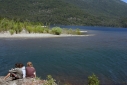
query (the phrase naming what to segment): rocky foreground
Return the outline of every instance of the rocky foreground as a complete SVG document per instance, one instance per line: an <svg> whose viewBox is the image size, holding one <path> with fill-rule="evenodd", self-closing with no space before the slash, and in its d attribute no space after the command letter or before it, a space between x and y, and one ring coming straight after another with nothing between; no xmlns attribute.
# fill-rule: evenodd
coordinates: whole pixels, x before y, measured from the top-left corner
<svg viewBox="0 0 127 85"><path fill-rule="evenodd" d="M11 77L5 80L2 79L5 77L1 76L0 79L0 85L49 85L47 80L36 79L32 78L26 78L22 79L12 80ZM56 85L55 81L54 84L51 85Z"/></svg>

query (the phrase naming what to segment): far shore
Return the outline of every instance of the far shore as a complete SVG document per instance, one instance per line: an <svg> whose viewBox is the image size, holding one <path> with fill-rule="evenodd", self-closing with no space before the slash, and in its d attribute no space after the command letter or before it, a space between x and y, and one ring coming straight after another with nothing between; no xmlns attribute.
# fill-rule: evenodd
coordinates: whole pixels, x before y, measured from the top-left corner
<svg viewBox="0 0 127 85"><path fill-rule="evenodd" d="M57 37L64 37L77 36L94 36L92 35L77 35L67 34L63 34L57 35L45 33L23 33L15 34L11 35L9 32L3 32L5 33L0 33L0 38L44 38Z"/></svg>

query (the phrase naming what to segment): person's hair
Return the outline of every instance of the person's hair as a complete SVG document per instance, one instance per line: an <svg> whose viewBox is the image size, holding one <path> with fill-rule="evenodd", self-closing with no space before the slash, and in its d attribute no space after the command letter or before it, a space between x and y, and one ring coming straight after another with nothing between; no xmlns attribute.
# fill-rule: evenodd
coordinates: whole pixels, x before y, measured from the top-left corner
<svg viewBox="0 0 127 85"><path fill-rule="evenodd" d="M19 68L23 68L21 67L25 66L21 63L19 63Z"/></svg>
<svg viewBox="0 0 127 85"><path fill-rule="evenodd" d="M27 66L29 67L33 67L33 66L32 62L27 62Z"/></svg>
<svg viewBox="0 0 127 85"><path fill-rule="evenodd" d="M15 66L15 68L19 68L19 63L16 63Z"/></svg>

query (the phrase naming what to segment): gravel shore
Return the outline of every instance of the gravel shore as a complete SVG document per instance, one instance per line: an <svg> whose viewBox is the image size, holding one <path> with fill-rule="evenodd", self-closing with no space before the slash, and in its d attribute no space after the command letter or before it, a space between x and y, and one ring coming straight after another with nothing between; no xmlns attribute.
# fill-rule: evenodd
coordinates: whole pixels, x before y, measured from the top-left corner
<svg viewBox="0 0 127 85"><path fill-rule="evenodd" d="M12 35L8 32L3 32L5 33L0 33L0 38L44 38L57 37L62 37L75 36L91 36L89 35L78 35L66 34L56 35L44 33L40 34L42 33L24 33L14 34Z"/></svg>

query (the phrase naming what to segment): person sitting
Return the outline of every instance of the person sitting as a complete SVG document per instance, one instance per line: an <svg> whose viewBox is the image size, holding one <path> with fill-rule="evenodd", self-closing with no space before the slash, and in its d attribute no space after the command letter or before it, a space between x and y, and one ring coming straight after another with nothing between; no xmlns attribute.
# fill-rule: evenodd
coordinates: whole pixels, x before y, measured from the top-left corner
<svg viewBox="0 0 127 85"><path fill-rule="evenodd" d="M28 62L27 64L26 71L26 77L32 78L36 78L36 71L34 67L33 66L32 62Z"/></svg>
<svg viewBox="0 0 127 85"><path fill-rule="evenodd" d="M23 78L27 77L26 76L26 71L25 66L21 63L19 63L19 66L22 67L21 70L22 68Z"/></svg>
<svg viewBox="0 0 127 85"><path fill-rule="evenodd" d="M23 73L21 68L23 68L18 64L19 63L15 64L15 68L8 71L10 72L4 77L4 81L5 80L10 77L12 77L13 80L18 79L24 78L23 77Z"/></svg>

